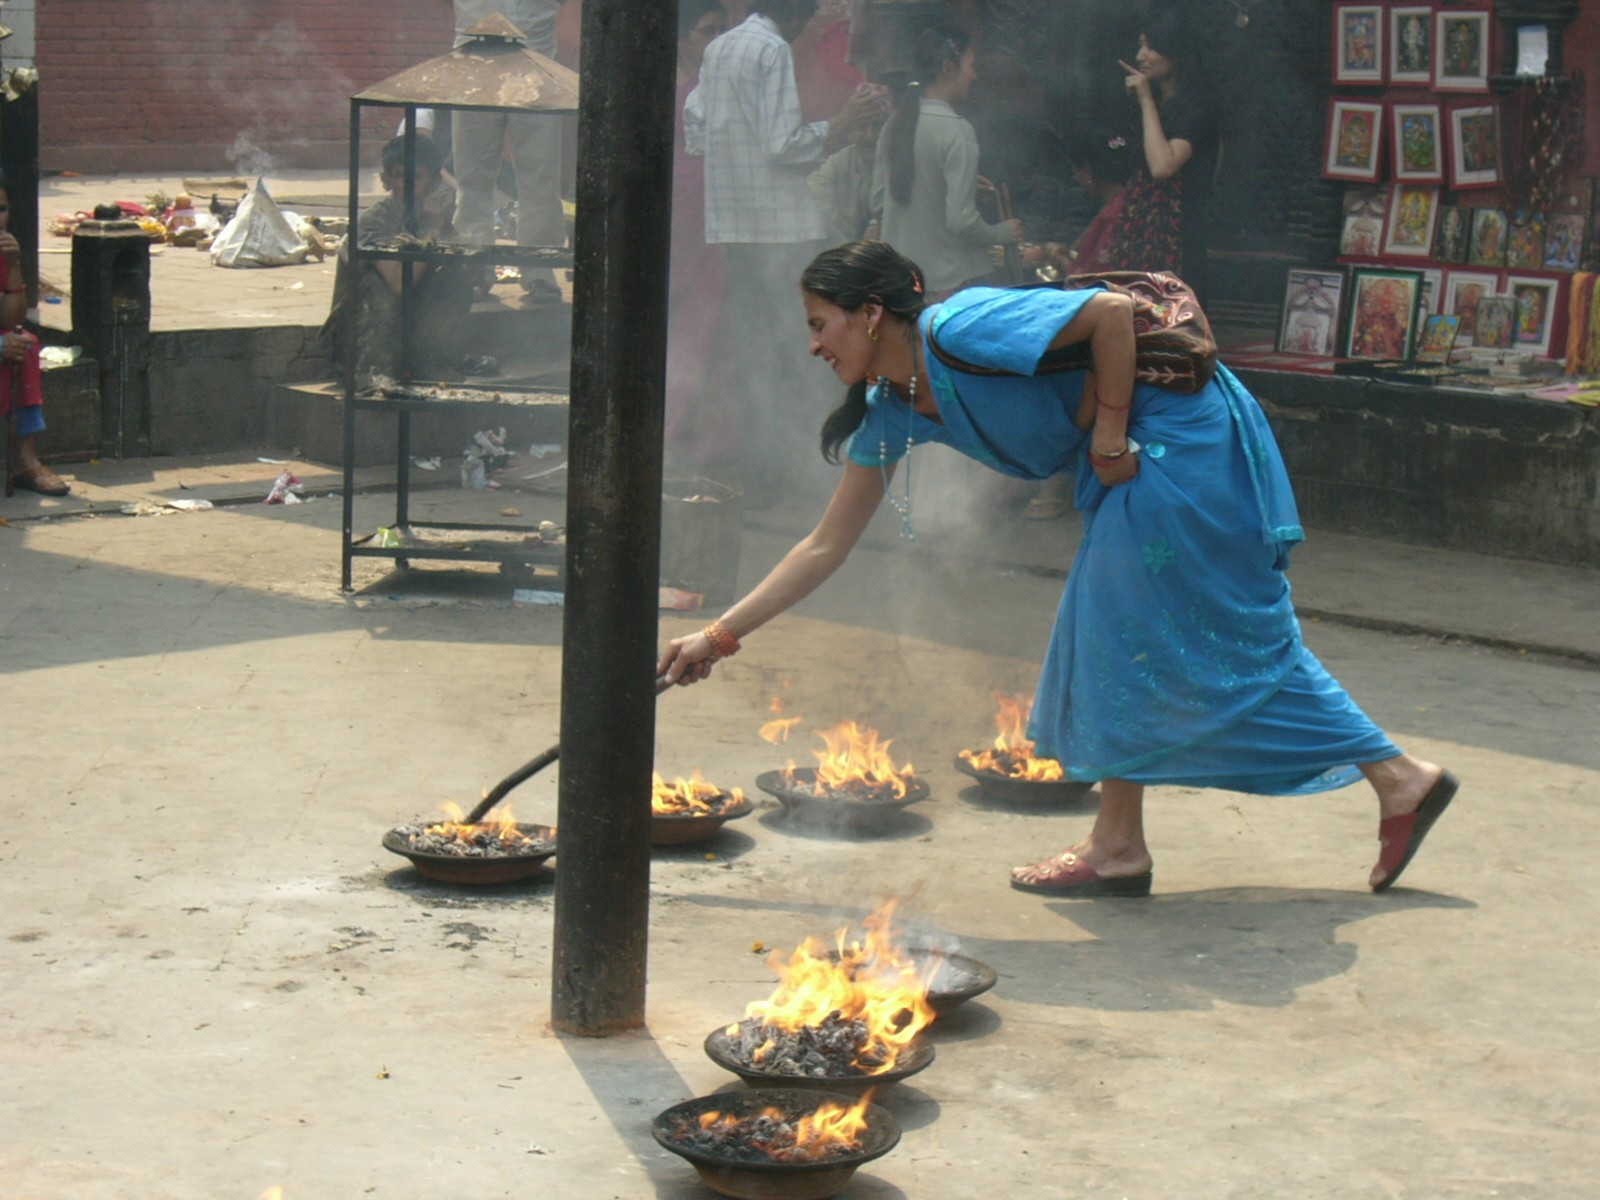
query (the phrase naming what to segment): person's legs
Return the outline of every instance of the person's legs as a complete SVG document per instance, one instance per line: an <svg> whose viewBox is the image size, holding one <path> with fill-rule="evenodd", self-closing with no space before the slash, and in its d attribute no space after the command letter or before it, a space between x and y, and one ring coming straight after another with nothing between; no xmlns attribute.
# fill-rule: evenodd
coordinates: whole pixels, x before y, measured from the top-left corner
<svg viewBox="0 0 1600 1200"><path fill-rule="evenodd" d="M39 459L37 451L37 436L45 427L41 405L19 407L15 415L13 451L17 468L13 480L15 485L41 494L54 496L69 494L70 486ZM1 415L0 419L11 419Z"/></svg>
<svg viewBox="0 0 1600 1200"><path fill-rule="evenodd" d="M519 245L558 247L566 245L566 225L561 204L560 187L563 135L562 119L552 116L517 115L508 118L507 131L510 156L517 180L517 241ZM532 268L523 270L523 286L534 298L559 301L561 297L554 272L551 268Z"/></svg>
<svg viewBox="0 0 1600 1200"><path fill-rule="evenodd" d="M498 113L456 112L452 119L452 140L458 195L454 224L457 235L470 244L483 245L494 241L493 201L495 182L499 173L505 129L505 116Z"/></svg>

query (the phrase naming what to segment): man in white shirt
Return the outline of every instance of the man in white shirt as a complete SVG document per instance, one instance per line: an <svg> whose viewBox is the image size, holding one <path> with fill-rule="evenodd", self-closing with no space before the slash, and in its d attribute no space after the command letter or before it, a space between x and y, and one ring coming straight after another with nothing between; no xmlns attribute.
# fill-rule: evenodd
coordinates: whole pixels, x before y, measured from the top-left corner
<svg viewBox="0 0 1600 1200"><path fill-rule="evenodd" d="M760 504L760 483L785 476L802 456L813 458L820 407L793 402L798 387L801 398L827 383L822 373L807 369L804 312L797 293L800 272L825 245L827 229L806 177L828 152L845 144L856 124L882 116L883 90L862 86L831 122L803 121L790 43L801 34L817 9L816 0L754 0L749 18L713 41L705 52L699 84L685 105L685 141L688 152L705 157L706 241L725 246L730 334L743 406L742 473L747 497Z"/></svg>
<svg viewBox="0 0 1600 1200"><path fill-rule="evenodd" d="M452 120L453 169L459 188L454 224L463 241L480 245L494 241L494 193L504 153L508 148L516 179L517 201L516 242L521 245L561 247L567 242L560 192L564 118L549 115L456 111ZM467 43L469 30L498 11L525 35L528 48L553 59L557 51L556 20L564 0L453 0L457 47ZM550 269L525 274L524 287L535 300L560 301L561 294Z"/></svg>

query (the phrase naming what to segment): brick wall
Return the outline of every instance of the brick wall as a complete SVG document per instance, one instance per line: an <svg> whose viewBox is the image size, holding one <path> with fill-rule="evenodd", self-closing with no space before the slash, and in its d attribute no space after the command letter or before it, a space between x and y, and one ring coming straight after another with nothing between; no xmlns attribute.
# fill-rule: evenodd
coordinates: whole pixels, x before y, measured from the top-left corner
<svg viewBox="0 0 1600 1200"><path fill-rule="evenodd" d="M381 79L449 49L454 24L448 0L36 0L36 59L41 75L41 167L86 172L187 170L252 172L267 167L338 167L348 160L348 96ZM393 123L376 119L369 135L381 139Z"/></svg>

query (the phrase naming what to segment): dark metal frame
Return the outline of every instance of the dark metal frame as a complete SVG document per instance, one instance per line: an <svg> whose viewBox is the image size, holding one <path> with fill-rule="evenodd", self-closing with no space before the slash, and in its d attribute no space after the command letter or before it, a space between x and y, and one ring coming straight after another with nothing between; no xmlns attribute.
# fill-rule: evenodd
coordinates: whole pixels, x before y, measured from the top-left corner
<svg viewBox="0 0 1600 1200"><path fill-rule="evenodd" d="M548 590L563 590L565 551L561 546L466 541L457 545L432 544L412 531L461 531L467 533L529 533L527 524L415 521L410 517L412 416L417 413L568 403L568 394L557 389L521 389L499 386L477 398L447 399L360 395L356 387L357 338L347 338L342 366L344 411L343 500L341 588L352 591L352 562L357 557L388 558L403 570L415 559L512 564L553 568L556 573L539 581ZM368 107L405 111L405 187L403 198L408 229L415 225L414 171L417 104L352 97L350 114L348 228L346 243L353 278L362 263L389 259L404 264L441 262L572 267L573 253L561 248L492 244L476 249L426 250L381 250L360 247L361 116ZM401 537L400 546L358 545L354 532L356 414L365 411L391 414L397 422L396 500L392 527ZM412 296L412 271L404 269L401 276L402 381L420 390L441 385L465 396L475 389L410 378L410 337L416 318ZM429 104L443 115L455 111L530 112L518 107ZM557 120L567 113L529 113Z"/></svg>

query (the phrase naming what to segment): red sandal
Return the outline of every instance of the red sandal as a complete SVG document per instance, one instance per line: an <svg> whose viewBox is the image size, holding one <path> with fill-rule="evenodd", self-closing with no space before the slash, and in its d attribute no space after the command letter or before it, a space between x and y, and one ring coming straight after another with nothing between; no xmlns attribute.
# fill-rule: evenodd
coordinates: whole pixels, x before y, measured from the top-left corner
<svg viewBox="0 0 1600 1200"><path fill-rule="evenodd" d="M1384 877L1370 889L1375 893L1385 892L1394 884L1416 853L1432 826L1450 804L1459 788L1459 780L1446 769L1424 797L1417 810L1412 813L1380 820L1380 855L1377 866L1385 872Z"/></svg>
<svg viewBox="0 0 1600 1200"><path fill-rule="evenodd" d="M1070 850L1040 863L1013 869L1010 886L1019 890L1068 898L1089 897L1146 897L1150 894L1153 876L1151 870L1135 875L1104 877ZM1035 880L1019 878L1019 871L1038 874Z"/></svg>

